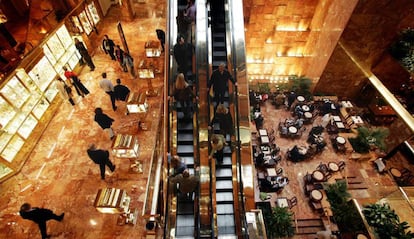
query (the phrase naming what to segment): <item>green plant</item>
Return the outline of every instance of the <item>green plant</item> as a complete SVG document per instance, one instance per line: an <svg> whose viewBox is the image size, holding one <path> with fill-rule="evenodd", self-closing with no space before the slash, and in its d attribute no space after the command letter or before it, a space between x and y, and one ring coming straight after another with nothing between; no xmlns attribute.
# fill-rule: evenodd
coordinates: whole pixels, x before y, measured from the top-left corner
<svg viewBox="0 0 414 239"><path fill-rule="evenodd" d="M269 238L273 238L290 237L294 235L293 220L293 213L288 210L290 209L283 207L274 207L271 215L268 215L267 232L267 234Z"/></svg>
<svg viewBox="0 0 414 239"><path fill-rule="evenodd" d="M414 234L410 231L406 231L409 227L408 222L400 222L398 215L392 210L388 204L384 203L385 204L370 204L365 206L362 211L369 225L374 228L375 232L380 239L387 239L392 238L405 239L414 238Z"/></svg>
<svg viewBox="0 0 414 239"><path fill-rule="evenodd" d="M335 183L331 184L325 184L324 187L327 195L327 199L331 206L331 209L333 213L335 222L337 223L342 233L351 233L364 230L362 220L357 213L357 209L351 200L350 202L351 196L347 189L347 185L345 180L340 180Z"/></svg>
<svg viewBox="0 0 414 239"><path fill-rule="evenodd" d="M270 93L270 84L268 83L258 83L257 88L258 88L258 92L262 94L264 93L268 93L266 94Z"/></svg>
<svg viewBox="0 0 414 239"><path fill-rule="evenodd" d="M378 147L379 149L384 151L386 148L385 139L389 134L389 129L385 128L368 128L363 126L358 128L357 129L358 135L354 138L349 138L349 141L356 153L367 153L373 147Z"/></svg>
<svg viewBox="0 0 414 239"><path fill-rule="evenodd" d="M311 79L303 76L300 77L296 76L290 76L289 79L290 91L292 91L296 92L297 95L301 95L305 97L305 98L309 98L311 95L310 89L312 84L312 83Z"/></svg>

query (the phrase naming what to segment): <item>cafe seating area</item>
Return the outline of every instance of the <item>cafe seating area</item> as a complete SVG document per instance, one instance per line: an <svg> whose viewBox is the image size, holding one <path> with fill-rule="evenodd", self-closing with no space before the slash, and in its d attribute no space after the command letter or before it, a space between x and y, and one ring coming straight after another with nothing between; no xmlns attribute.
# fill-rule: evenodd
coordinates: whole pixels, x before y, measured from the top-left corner
<svg viewBox="0 0 414 239"><path fill-rule="evenodd" d="M377 197L386 192L378 192L378 184L389 189L399 184L414 183L414 177L410 172L414 172L414 167L406 170L397 161L385 160L383 171L388 173L380 173L372 165L376 155L358 155L361 159L368 156L367 160L357 160L350 143L348 139L356 133L355 129L361 126L369 126L370 121L364 117L363 111L355 103L348 100L341 100L333 96L315 96L311 99L295 97L289 108L288 99L291 95L277 96L286 100L283 104L276 100L277 94L269 96L269 100L262 102L255 107L255 111L260 113L261 120L260 125L255 125L255 120L251 121L252 141L256 171L255 178L257 193L264 192L269 196L263 201L257 196L257 202L267 202L273 207L287 207L295 213L295 218L308 220L317 218L322 220L325 226L330 226L335 231L335 226L332 220L332 213L323 185L345 180L352 197L362 200L371 196ZM298 108L307 105L312 111L312 120L307 122L304 112ZM322 128L322 117L329 112L331 116L329 124ZM280 183L283 178L287 178L287 183L282 188ZM289 202L290 198L294 198L293 208ZM397 162L395 169L391 173L391 167ZM289 132L289 127L297 128L298 133L292 128ZM275 148L275 154L271 155L272 148ZM261 156L255 152L262 152Z"/></svg>

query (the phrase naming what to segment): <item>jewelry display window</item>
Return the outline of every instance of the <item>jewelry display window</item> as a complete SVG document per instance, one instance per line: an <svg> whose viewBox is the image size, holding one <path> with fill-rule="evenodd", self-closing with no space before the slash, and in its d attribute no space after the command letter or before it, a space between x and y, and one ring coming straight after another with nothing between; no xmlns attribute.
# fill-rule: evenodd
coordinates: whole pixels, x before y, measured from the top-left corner
<svg viewBox="0 0 414 239"><path fill-rule="evenodd" d="M79 63L79 59L81 58L80 54L79 54L74 45L73 45L68 49L73 53L69 59L67 63L71 69L75 68L75 66Z"/></svg>
<svg viewBox="0 0 414 239"><path fill-rule="evenodd" d="M60 59L60 58L65 52L65 47L60 40L57 35L58 34L53 34L47 42L46 44L50 50L53 54L56 59Z"/></svg>
<svg viewBox="0 0 414 239"><path fill-rule="evenodd" d="M44 45L43 47L43 51L48 60L53 64L54 64L58 61L57 60L47 45Z"/></svg>
<svg viewBox="0 0 414 239"><path fill-rule="evenodd" d="M25 70L21 68L16 71L16 75L20 80L26 87L27 88L32 92L33 91L39 91L39 89L35 83L25 71Z"/></svg>
<svg viewBox="0 0 414 239"><path fill-rule="evenodd" d="M88 4L88 8L87 6L88 14L90 15L88 15L95 25L100 21L100 18L95 6L94 2L91 2L92 3Z"/></svg>
<svg viewBox="0 0 414 239"><path fill-rule="evenodd" d="M78 30L79 33L83 33L84 31L80 22L77 16L72 16L72 18L71 18L73 23Z"/></svg>
<svg viewBox="0 0 414 239"><path fill-rule="evenodd" d="M90 34L92 31L92 26L91 26L86 14L86 11L84 11L79 14L79 19L82 25L84 30L87 35L91 35Z"/></svg>
<svg viewBox="0 0 414 239"><path fill-rule="evenodd" d="M5 165L0 163L0 177L3 177L7 175L12 172L13 172L13 170Z"/></svg>
<svg viewBox="0 0 414 239"><path fill-rule="evenodd" d="M18 135L14 135L9 143L6 148L2 151L1 156L2 157L9 162L12 162L15 157L20 150L24 144L24 140L19 136Z"/></svg>
<svg viewBox="0 0 414 239"><path fill-rule="evenodd" d="M34 81L41 91L45 91L46 89L57 74L55 70L46 57L43 57L28 74Z"/></svg>
<svg viewBox="0 0 414 239"><path fill-rule="evenodd" d="M32 91L28 101L25 103L23 107L22 106L20 112L25 115L31 114L30 113L33 109L41 97L41 96L40 92Z"/></svg>
<svg viewBox="0 0 414 239"><path fill-rule="evenodd" d="M12 106L2 97L0 97L0 113L1 115L0 120L1 128L0 130L5 131L9 130L7 128L10 122L16 114L16 112Z"/></svg>
<svg viewBox="0 0 414 239"><path fill-rule="evenodd" d="M61 42L65 48L66 50L69 46L73 45L73 41L71 36L66 27L64 26L66 25L62 25L57 31L56 33L59 38Z"/></svg>
<svg viewBox="0 0 414 239"><path fill-rule="evenodd" d="M18 131L19 134L25 139L27 139L30 135L33 130L37 124L38 122L34 116L31 115L30 114L21 126Z"/></svg>
<svg viewBox="0 0 414 239"><path fill-rule="evenodd" d="M42 98L37 104L33 110L32 112L36 117L39 121L48 108L50 104L49 103L45 98Z"/></svg>
<svg viewBox="0 0 414 239"><path fill-rule="evenodd" d="M58 91L54 85L55 84L51 84L51 85L46 91L44 94L46 98L49 102L52 102L58 93Z"/></svg>
<svg viewBox="0 0 414 239"><path fill-rule="evenodd" d="M0 91L3 96L4 97L15 107L19 109L20 109L30 96L30 93L18 79L15 75L8 82Z"/></svg>

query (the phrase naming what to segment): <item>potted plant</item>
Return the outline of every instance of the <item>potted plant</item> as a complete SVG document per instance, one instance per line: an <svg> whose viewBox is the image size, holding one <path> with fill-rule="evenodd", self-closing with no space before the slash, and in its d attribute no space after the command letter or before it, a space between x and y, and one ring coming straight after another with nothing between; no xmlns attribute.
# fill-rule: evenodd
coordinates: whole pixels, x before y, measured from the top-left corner
<svg viewBox="0 0 414 239"><path fill-rule="evenodd" d="M289 77L290 91L294 91L297 95L301 95L305 97L306 98L310 98L312 94L311 94L310 90L312 83L311 79L303 76L299 77L297 76L291 76L293 77Z"/></svg>
<svg viewBox="0 0 414 239"><path fill-rule="evenodd" d="M389 134L389 130L390 129L378 127L380 128L370 128L362 126L358 128L357 129L357 137L353 138L349 138L349 142L350 142L355 152L360 153L366 153L375 148L377 148L383 151L387 150L386 149L385 139Z"/></svg>
<svg viewBox="0 0 414 239"><path fill-rule="evenodd" d="M288 208L284 207L274 207L271 214L267 217L268 222L266 223L267 229L267 236L270 238L282 238L291 237L294 235L293 214L294 213L290 212Z"/></svg>
<svg viewBox="0 0 414 239"><path fill-rule="evenodd" d="M395 238L402 239L409 239L414 238L414 234L406 230L410 227L407 222L400 222L398 215L395 212L388 204L384 203L385 204L370 204L365 206L362 211L368 223L374 230L378 237L378 238L383 239Z"/></svg>
<svg viewBox="0 0 414 239"><path fill-rule="evenodd" d="M333 217L341 232L343 236L348 235L352 238L356 232L360 232L365 230L362 220L357 211L358 210L351 199L351 196L347 189L347 185L345 180L340 180L335 183L331 184L325 184L324 189L327 195L327 199L331 206L331 209L333 213Z"/></svg>

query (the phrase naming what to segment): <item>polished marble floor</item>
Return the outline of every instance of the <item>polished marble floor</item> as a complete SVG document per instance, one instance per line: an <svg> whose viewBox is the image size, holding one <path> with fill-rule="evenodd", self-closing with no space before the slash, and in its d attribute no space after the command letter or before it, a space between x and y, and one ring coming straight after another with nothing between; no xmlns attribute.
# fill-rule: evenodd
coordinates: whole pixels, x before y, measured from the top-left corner
<svg viewBox="0 0 414 239"><path fill-rule="evenodd" d="M87 67L82 69L80 78L92 93L84 98L76 97L76 104L73 108L68 102L64 102L43 134L38 144L31 154L29 159L17 175L0 185L2 192L0 199L0 238L13 238L17 239L40 238L40 234L35 224L20 217L17 212L22 203L29 202L33 205L53 209L56 213L65 212L65 220L60 223L54 221L48 222L48 231L55 238L86 239L145 238L145 219L139 217L136 225L117 226L117 215L99 213L93 206L98 189L106 187L124 188L132 198L131 206L137 208L140 215L143 206L147 180L146 174L134 174L129 172L129 162L112 157L113 162L118 166L114 174L108 174L105 181L100 180L98 167L87 157L86 150L90 143L95 143L99 148L110 149L111 143L108 136L93 120L93 111L95 107L102 107L104 112L115 119L114 128L116 133L124 133L137 134L140 145L140 158L147 158L152 153L155 140L154 134L157 124L153 123L149 131L138 131L136 123L142 115L126 114L125 103L117 102L118 110L113 112L109 98L98 86L101 73L105 71L113 83L117 77L134 92L147 89L147 81L134 78L122 71L118 63L113 61L97 47L92 55L97 69L91 73ZM384 197L398 189L389 174L379 174L369 161L349 161L350 154L336 154L329 143L325 150L310 161L295 163L286 160L285 152L295 144L305 144L307 132L299 139L287 139L276 136L276 142L281 148L283 158L279 166L284 168L284 173L291 181L281 193L271 193L272 198L269 200L273 205L277 197L298 197L298 205L292 209L297 218L316 218L320 215L312 211L307 202L308 198L303 193L303 177L306 172L312 172L320 162L338 161L345 160L347 169L334 177L358 176L364 179L368 189L351 191L352 196L360 200ZM156 40L155 28L165 29L165 2L158 0L137 5L137 17L134 21L122 23L128 45L136 63L144 58L144 43L148 40ZM278 122L290 116L289 112L283 109L275 110L269 101L262 106L265 128L277 128ZM100 36L107 34L118 44L116 24L119 18L119 8L113 7L109 12L100 31ZM147 119L161 118L161 106L160 97L148 97L149 109ZM158 73L152 83L156 88L161 90L163 85L163 75ZM144 173L149 166L144 163ZM319 124L321 119L317 119L314 124ZM162 65L164 55L159 60Z"/></svg>
<svg viewBox="0 0 414 239"><path fill-rule="evenodd" d="M131 207L138 209L138 216L142 213L147 181L147 173L137 174L129 172L129 160L110 157L117 167L114 174L107 170L106 181L100 180L99 169L87 156L86 149L90 143L94 143L101 149L111 149L111 141L106 133L94 121L94 107L102 107L103 111L115 120L113 127L117 134L127 133L138 135L141 159L149 158L153 151L155 143L155 137L153 133L158 126L155 121L149 125L150 131L139 131L136 122L140 119L156 119L161 117L161 96L148 98L149 110L146 116L135 114L126 115L126 107L124 102L117 102L118 108L116 112L112 110L109 96L100 89L98 85L102 72L107 72L109 78L114 84L117 77L134 92L144 91L148 88L147 81L133 77L128 73L123 72L119 64L105 55L98 46L93 53L93 60L97 68L92 73L87 66L80 71L80 78L91 93L84 98L75 96L76 106L71 106L66 100L61 105L19 174L1 184L0 209L0 238L29 239L41 238L36 224L20 217L18 213L21 204L28 202L35 206L50 208L57 213L66 212L63 222L48 221L48 232L55 238L83 239L145 238L145 219L139 216L136 225L117 226L117 215L99 213L93 205L98 189L109 187L125 189L131 197ZM162 9L165 9L165 1L153 1L143 4L136 4L138 15L134 21L122 23L123 28L128 45L136 64L145 57L144 45L147 40L157 40L155 29L165 29L166 21ZM101 26L99 42L106 33L117 43L121 45L116 25L119 20L120 12L119 6L115 5L109 11ZM159 73L152 81L153 86L162 94L163 80L163 73ZM155 60L163 66L164 54ZM143 172L148 172L148 165L144 159Z"/></svg>

